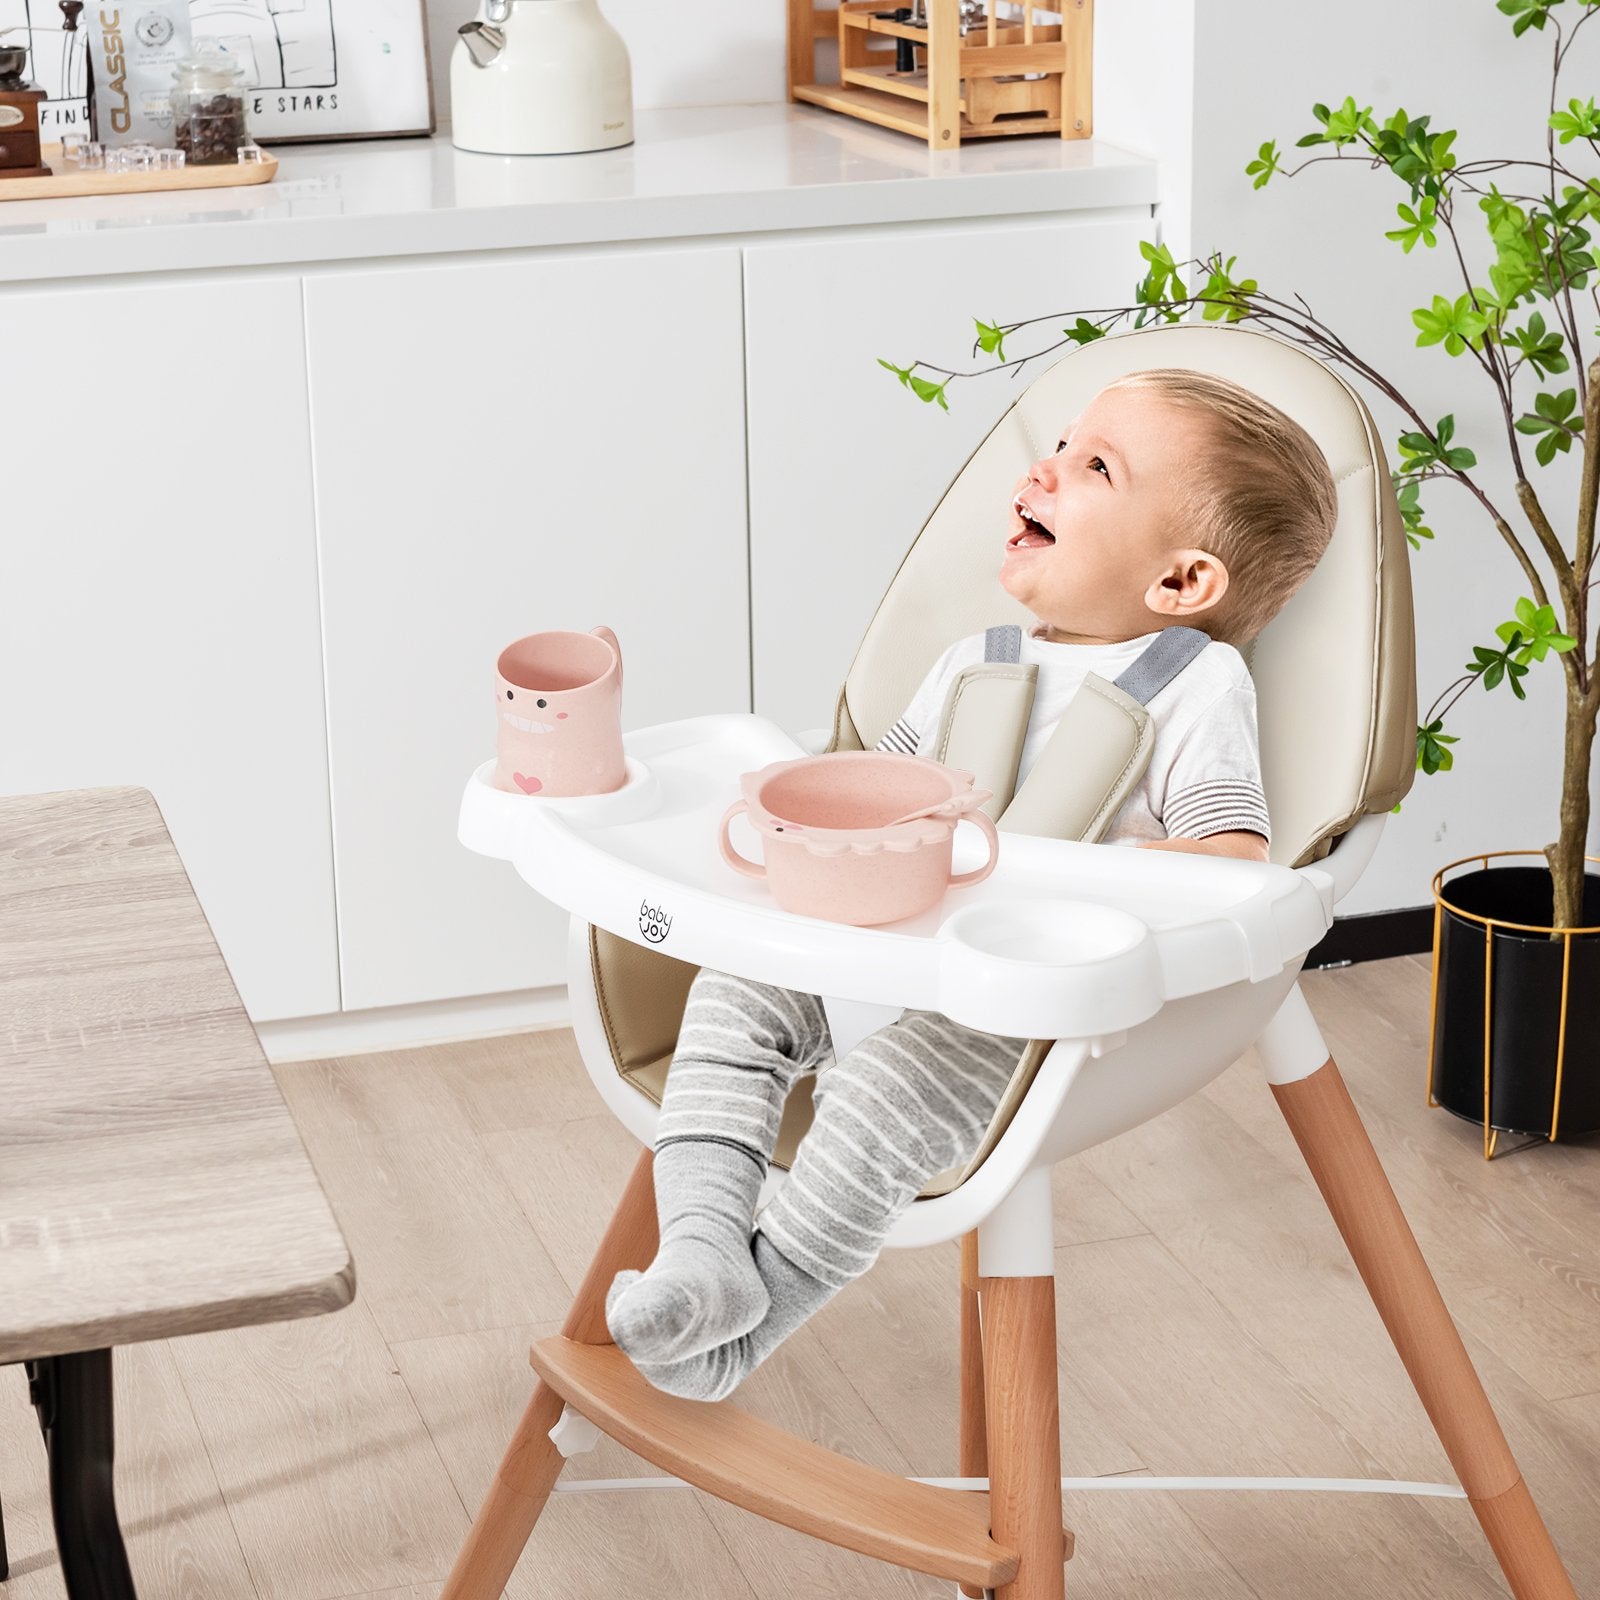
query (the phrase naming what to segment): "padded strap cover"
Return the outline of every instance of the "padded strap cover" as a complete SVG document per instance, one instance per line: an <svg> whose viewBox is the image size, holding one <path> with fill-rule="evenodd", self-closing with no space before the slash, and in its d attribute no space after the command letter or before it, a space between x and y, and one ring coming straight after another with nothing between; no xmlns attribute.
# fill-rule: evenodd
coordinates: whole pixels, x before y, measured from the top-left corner
<svg viewBox="0 0 1600 1600"><path fill-rule="evenodd" d="M1023 784L996 824L1013 833L1096 842L1148 766L1154 742L1154 724L1146 708L1114 684L1090 672L1068 705Z"/></svg>
<svg viewBox="0 0 1600 1600"><path fill-rule="evenodd" d="M1034 664L990 662L962 669L948 691L934 745L928 752L934 760L974 774L975 787L991 790L991 798L980 807L997 824L1012 798L1035 691L1037 668Z"/></svg>
<svg viewBox="0 0 1600 1600"><path fill-rule="evenodd" d="M1097 841L1148 767L1155 731L1144 705L1204 650L1210 638L1201 630L1180 626L1164 628L1113 684L1091 672L1067 707L1019 792L1016 782L1036 685L1037 666L1021 663L1021 626L1003 625L985 630L985 664L964 669L950 687L931 754L937 761L975 773L975 782L993 793L982 809L1000 826L1017 834Z"/></svg>

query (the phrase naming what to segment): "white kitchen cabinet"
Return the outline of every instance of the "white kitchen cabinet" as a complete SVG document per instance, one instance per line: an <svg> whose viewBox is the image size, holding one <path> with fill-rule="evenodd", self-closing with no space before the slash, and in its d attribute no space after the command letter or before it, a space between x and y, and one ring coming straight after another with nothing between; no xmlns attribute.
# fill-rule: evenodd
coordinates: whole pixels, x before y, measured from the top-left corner
<svg viewBox="0 0 1600 1600"><path fill-rule="evenodd" d="M734 247L570 253L330 272L305 282L322 586L343 1002L348 1010L564 983L566 919L498 863L472 856L455 839L460 786L494 750L496 654L511 639L539 630L613 627L623 648L625 728L717 711L750 709L740 259Z"/></svg>
<svg viewBox="0 0 1600 1600"><path fill-rule="evenodd" d="M830 724L838 691L871 617L917 531L965 460L1019 391L1005 372L953 387L950 414L916 400L876 363L880 356L907 366L915 357L962 371L989 361L971 357L974 318L1005 321L1125 303L1143 268L1137 242L1152 233L1148 216L1105 220L1015 219L750 246L745 254L754 710L794 729ZM1007 508L996 506L996 570Z"/></svg>
<svg viewBox="0 0 1600 1600"><path fill-rule="evenodd" d="M260 276L178 284L0 291L6 409L4 506L0 519L0 792L23 793L84 786L143 785L154 793L249 1012L257 1021L333 1011L339 1007L319 619L299 280Z"/></svg>

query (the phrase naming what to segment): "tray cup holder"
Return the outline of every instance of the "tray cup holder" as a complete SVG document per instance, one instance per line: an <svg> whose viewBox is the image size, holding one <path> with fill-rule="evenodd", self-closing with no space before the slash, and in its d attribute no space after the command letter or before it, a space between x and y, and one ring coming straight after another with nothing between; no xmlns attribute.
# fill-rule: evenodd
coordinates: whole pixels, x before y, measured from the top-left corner
<svg viewBox="0 0 1600 1600"><path fill-rule="evenodd" d="M1102 1022L1116 1010L1125 1015L1130 1000L1148 1017L1162 1005L1163 979L1157 946L1146 924L1129 913L1095 902L1062 898L971 906L951 915L940 931L946 943L943 970L950 999L962 992L988 1010L999 1003L1010 1020L1001 1032L1028 1037L1088 1036L1102 1031Z"/></svg>
<svg viewBox="0 0 1600 1600"><path fill-rule="evenodd" d="M1035 967L1077 966L1119 956L1134 949L1148 938L1148 927L1133 915L1098 903L1073 900L1044 901L976 906L958 912L945 923L944 935L983 956Z"/></svg>
<svg viewBox="0 0 1600 1600"><path fill-rule="evenodd" d="M661 783L654 770L630 754L625 757L627 778L619 789L592 795L551 796L515 794L498 788L493 782L497 761L493 758L478 766L464 796L458 828L460 841L476 853L507 860L514 854L520 821L536 808L569 815L593 827L637 821L653 812L660 805Z"/></svg>

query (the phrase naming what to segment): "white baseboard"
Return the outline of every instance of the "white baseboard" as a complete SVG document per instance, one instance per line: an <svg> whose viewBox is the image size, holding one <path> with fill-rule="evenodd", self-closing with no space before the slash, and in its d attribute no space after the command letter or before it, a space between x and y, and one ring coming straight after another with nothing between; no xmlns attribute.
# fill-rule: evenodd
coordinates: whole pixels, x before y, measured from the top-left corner
<svg viewBox="0 0 1600 1600"><path fill-rule="evenodd" d="M570 1008L565 985L540 989L260 1023L255 1028L270 1062L280 1063L403 1049L512 1033L570 1026Z"/></svg>

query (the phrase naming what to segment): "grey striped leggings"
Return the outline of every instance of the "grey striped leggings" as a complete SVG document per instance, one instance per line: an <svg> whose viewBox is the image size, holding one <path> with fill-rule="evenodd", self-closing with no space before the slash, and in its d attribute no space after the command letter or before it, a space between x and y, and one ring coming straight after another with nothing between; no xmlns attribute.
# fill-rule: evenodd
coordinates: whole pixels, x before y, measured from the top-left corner
<svg viewBox="0 0 1600 1600"><path fill-rule="evenodd" d="M933 1012L908 1010L819 1073L814 1089L815 1120L800 1144L787 1181L760 1215L761 1232L790 1262L826 1285L841 1287L871 1266L891 1225L933 1175L972 1157L1028 1041L978 1032ZM678 1139L716 1140L754 1152L765 1170L775 1147L784 1101L796 1078L826 1058L833 1045L820 998L703 968L693 982L658 1118L654 1146Z"/></svg>

